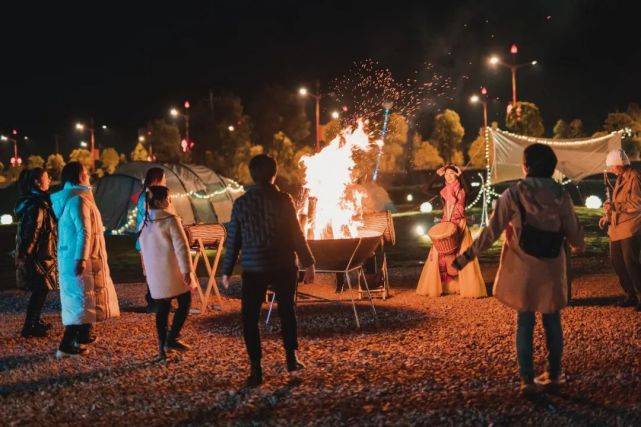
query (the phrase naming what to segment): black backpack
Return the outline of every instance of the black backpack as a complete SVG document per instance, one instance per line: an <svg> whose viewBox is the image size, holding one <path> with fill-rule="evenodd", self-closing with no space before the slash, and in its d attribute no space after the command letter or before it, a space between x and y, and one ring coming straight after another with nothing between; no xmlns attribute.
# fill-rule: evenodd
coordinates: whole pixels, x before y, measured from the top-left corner
<svg viewBox="0 0 641 427"><path fill-rule="evenodd" d="M521 202L518 191L513 193L515 200L520 212L522 225L522 229L519 241L519 245L523 251L527 254L540 259L552 259L558 257L565 241L565 235L562 230L558 231L552 231L542 230L528 223L526 219L526 212L524 207Z"/></svg>

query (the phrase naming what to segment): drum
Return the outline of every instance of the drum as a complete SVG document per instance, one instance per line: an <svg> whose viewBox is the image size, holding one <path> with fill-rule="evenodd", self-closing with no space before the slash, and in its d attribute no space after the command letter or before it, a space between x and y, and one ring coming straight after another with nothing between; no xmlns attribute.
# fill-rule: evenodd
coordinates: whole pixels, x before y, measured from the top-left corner
<svg viewBox="0 0 641 427"><path fill-rule="evenodd" d="M194 224L185 226L184 227L190 247L194 248L198 246L198 239L202 242L205 247L209 248L216 247L216 246L220 240L225 239L226 235L226 231L223 225L219 224Z"/></svg>
<svg viewBox="0 0 641 427"><path fill-rule="evenodd" d="M456 252L460 246L460 234L457 225L451 222L440 222L429 229L428 234L434 246L440 254L451 254Z"/></svg>

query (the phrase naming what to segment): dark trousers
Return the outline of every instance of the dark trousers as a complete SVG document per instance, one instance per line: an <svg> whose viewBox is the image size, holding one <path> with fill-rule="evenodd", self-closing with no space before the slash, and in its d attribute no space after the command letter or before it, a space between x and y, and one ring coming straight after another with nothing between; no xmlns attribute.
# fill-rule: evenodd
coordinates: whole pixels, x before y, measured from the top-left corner
<svg viewBox="0 0 641 427"><path fill-rule="evenodd" d="M641 237L634 236L630 238L611 242L610 247L612 263L614 269L619 279L621 286L629 298L634 300L641 301L641 264L640 260L641 252Z"/></svg>
<svg viewBox="0 0 641 427"><path fill-rule="evenodd" d="M160 348L163 348L166 343L178 339L181 330L188 316L191 305L191 290L176 297L178 303L178 307L174 315L169 333L167 331L169 314L171 307L171 301L173 298L154 300L156 307L156 326Z"/></svg>
<svg viewBox="0 0 641 427"><path fill-rule="evenodd" d="M293 351L298 348L297 337L297 323L295 313L295 295L298 275L296 268L270 272L243 272L242 277L242 294L241 307L244 339L251 364L259 364L262 357L259 327L258 327L261 306L265 298L267 288L270 287L275 293L281 325L281 332L284 345L286 351Z"/></svg>
<svg viewBox="0 0 641 427"><path fill-rule="evenodd" d="M42 310L47 296L49 291L45 285L41 286L35 287L30 296L27 308L25 319L25 327L30 327L36 324L40 321Z"/></svg>
<svg viewBox="0 0 641 427"><path fill-rule="evenodd" d="M82 324L80 325L69 325L65 326L63 337L60 344L60 349L64 351L69 349L73 347L78 347L80 339L88 336L91 332L92 328L92 324Z"/></svg>
<svg viewBox="0 0 641 427"><path fill-rule="evenodd" d="M533 335L536 317L534 312L518 312L517 319L516 345L520 376L527 381L532 381L534 377L533 350ZM548 353L548 370L551 376L556 377L561 374L561 365L563 346L563 336L561 323L560 312L542 314L542 318L545 334Z"/></svg>

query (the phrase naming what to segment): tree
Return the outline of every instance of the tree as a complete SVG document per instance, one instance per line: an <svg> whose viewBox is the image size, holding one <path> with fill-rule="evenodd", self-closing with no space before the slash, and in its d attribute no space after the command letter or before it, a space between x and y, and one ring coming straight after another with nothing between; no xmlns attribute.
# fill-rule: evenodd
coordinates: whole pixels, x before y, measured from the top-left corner
<svg viewBox="0 0 641 427"><path fill-rule="evenodd" d="M481 129L476 139L472 143L468 151L469 163L471 167L476 168L482 168L486 167L486 148L485 137L483 129ZM493 141L491 132L488 132L490 156L490 163L494 162L493 161Z"/></svg>
<svg viewBox="0 0 641 427"><path fill-rule="evenodd" d="M405 152L405 146L408 140L408 132L409 126L405 118L401 114L392 113L389 118L387 132L384 139L383 151L380 163L380 172L393 173L403 171L405 168L404 156Z"/></svg>
<svg viewBox="0 0 641 427"><path fill-rule="evenodd" d="M12 166L14 165L10 166L5 175L7 181L12 182L13 182L17 181L19 176L23 169L23 166Z"/></svg>
<svg viewBox="0 0 641 427"><path fill-rule="evenodd" d="M574 119L569 123L563 119L559 119L556 123L553 129L553 139L574 139L581 138L585 136L583 128L583 122L579 119Z"/></svg>
<svg viewBox="0 0 641 427"><path fill-rule="evenodd" d="M533 103L522 101L518 101L514 107L510 108L506 118L506 125L507 129L514 133L534 137L540 137L544 135L545 131L539 108Z"/></svg>
<svg viewBox="0 0 641 427"><path fill-rule="evenodd" d="M627 128L631 130L631 136L624 136L622 140L622 147L628 154L632 158L638 158L641 147L641 122L634 120L630 114L622 112L609 113L603 124L603 130L607 132L612 132Z"/></svg>
<svg viewBox="0 0 641 427"><path fill-rule="evenodd" d="M446 162L451 162L454 158L455 153L460 147L465 131L461 124L459 115L453 110L447 109L436 116L431 141L437 148L440 154Z"/></svg>
<svg viewBox="0 0 641 427"><path fill-rule="evenodd" d="M47 157L46 168L53 180L59 180L61 172L65 164L63 156L59 154L52 154Z"/></svg>
<svg viewBox="0 0 641 427"><path fill-rule="evenodd" d="M103 167L108 174L113 174L120 161L120 156L118 152L113 148L105 148L101 153L100 159L103 165Z"/></svg>
<svg viewBox="0 0 641 427"><path fill-rule="evenodd" d="M149 154L147 150L144 146L144 145L139 142L138 142L135 147L133 151L130 154L130 159L133 161L148 161L149 159Z"/></svg>
<svg viewBox="0 0 641 427"><path fill-rule="evenodd" d="M339 134L342 129L341 123L339 119L332 119L326 124L322 128L322 141L326 144L330 142Z"/></svg>
<svg viewBox="0 0 641 427"><path fill-rule="evenodd" d="M27 167L28 169L41 168L45 165L45 161L41 156L37 155L30 155L27 160Z"/></svg>
<svg viewBox="0 0 641 427"><path fill-rule="evenodd" d="M417 132L415 132L413 137L412 144L413 144L411 165L413 170L436 169L445 162L439 154L437 149L426 140L422 140L421 135Z"/></svg>
<svg viewBox="0 0 641 427"><path fill-rule="evenodd" d="M248 143L237 148L231 163L231 173L228 175L234 178L240 183L245 184L253 183L251 177L249 170L249 161L255 156L264 152L263 146L257 145L252 145Z"/></svg>
<svg viewBox="0 0 641 427"><path fill-rule="evenodd" d="M85 149L79 148L72 151L69 156L70 161L76 161L84 165L89 170L92 166L92 161L90 152Z"/></svg>
<svg viewBox="0 0 641 427"><path fill-rule="evenodd" d="M273 136L280 131L284 132L297 146L312 145L310 136L311 124L307 117L305 108L306 102L295 90L287 89L280 86L268 86L261 91L250 106L250 111L254 125L252 135L252 140L270 150L273 142Z"/></svg>
<svg viewBox="0 0 641 427"><path fill-rule="evenodd" d="M152 144L155 157L160 162L166 162L170 163L177 162L181 159L180 133L178 128L175 124L171 124L162 119L154 119L148 125L148 129L151 133L150 138L150 143Z"/></svg>
<svg viewBox="0 0 641 427"><path fill-rule="evenodd" d="M205 158L208 165L215 170L233 177L233 170L235 166L232 161L239 147L246 151L252 145L250 136L251 128L250 118L244 112L244 108L240 98L232 94L227 93L212 97L208 103L197 103L193 108L192 116L193 132L196 143L193 154L197 158Z"/></svg>

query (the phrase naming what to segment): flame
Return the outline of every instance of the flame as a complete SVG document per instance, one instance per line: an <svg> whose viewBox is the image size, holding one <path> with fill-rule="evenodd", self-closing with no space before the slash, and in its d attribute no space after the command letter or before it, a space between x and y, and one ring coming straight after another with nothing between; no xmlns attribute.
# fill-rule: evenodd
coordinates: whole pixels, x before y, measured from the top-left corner
<svg viewBox="0 0 641 427"><path fill-rule="evenodd" d="M365 131L365 124L359 120L356 129L350 128L345 129L319 152L313 155L301 157L301 161L305 169L304 184L309 200L309 216L306 232L307 236L312 239L335 238L348 238L356 236L358 232L358 228L362 226L362 201L367 194L349 187L354 183L352 172L356 164L353 156L358 151L367 152L374 148L382 146L382 141L371 142L369 136Z"/></svg>

